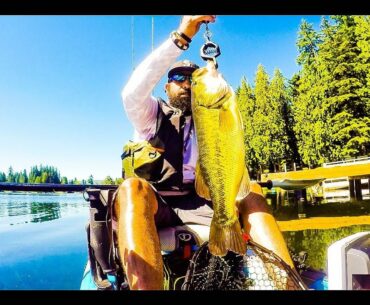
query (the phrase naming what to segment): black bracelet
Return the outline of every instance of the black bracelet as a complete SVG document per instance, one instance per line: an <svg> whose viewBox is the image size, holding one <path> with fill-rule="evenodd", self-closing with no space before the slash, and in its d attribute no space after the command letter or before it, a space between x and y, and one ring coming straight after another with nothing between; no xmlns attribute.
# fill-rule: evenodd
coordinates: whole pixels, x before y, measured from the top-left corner
<svg viewBox="0 0 370 305"><path fill-rule="evenodd" d="M181 31L177 31L177 32L186 42L191 43L192 40L186 35L182 32Z"/></svg>

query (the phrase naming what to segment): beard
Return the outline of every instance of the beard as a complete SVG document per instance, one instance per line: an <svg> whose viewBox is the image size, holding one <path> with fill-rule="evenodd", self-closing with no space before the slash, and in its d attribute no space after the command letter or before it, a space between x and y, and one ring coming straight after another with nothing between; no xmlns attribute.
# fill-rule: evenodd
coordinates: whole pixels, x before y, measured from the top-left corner
<svg viewBox="0 0 370 305"><path fill-rule="evenodd" d="M181 110L184 115L190 115L191 113L191 100L190 96L188 97L175 97L169 98L169 101L170 105Z"/></svg>

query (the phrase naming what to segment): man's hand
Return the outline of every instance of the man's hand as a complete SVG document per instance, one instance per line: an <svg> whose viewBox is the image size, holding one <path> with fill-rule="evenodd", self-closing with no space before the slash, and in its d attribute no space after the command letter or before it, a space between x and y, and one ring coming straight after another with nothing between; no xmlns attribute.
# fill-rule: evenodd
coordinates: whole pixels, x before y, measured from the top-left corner
<svg viewBox="0 0 370 305"><path fill-rule="evenodd" d="M211 23L215 22L216 16L217 15L187 15L182 17L178 30L179 31L183 33L190 38L192 38L199 30L201 23L206 22L211 22Z"/></svg>

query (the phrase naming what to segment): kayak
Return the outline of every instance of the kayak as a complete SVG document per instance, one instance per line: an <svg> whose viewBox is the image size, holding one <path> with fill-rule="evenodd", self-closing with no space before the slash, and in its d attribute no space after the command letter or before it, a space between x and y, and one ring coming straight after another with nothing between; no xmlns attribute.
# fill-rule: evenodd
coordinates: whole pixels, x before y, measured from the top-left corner
<svg viewBox="0 0 370 305"><path fill-rule="evenodd" d="M194 228L181 226L174 228L169 228L160 232L160 236L164 266L164 290L219 290L221 286L223 290L305 290L309 289L297 272L271 251L252 241L247 239L247 250L244 256L230 251L222 257L210 255L208 248L209 227L202 226L196 230L198 234L194 236ZM88 260L85 268L80 286L80 290L102 290L97 286ZM122 288L122 284L117 283L117 278L108 272L102 289L118 290L118 285ZM205 240L198 241L201 235Z"/></svg>
<svg viewBox="0 0 370 305"><path fill-rule="evenodd" d="M317 179L307 179L293 180L289 179L277 180L272 181L273 188L274 187L279 187L285 190L300 190L305 189L309 187L311 187L325 180L325 178L321 178Z"/></svg>
<svg viewBox="0 0 370 305"><path fill-rule="evenodd" d="M91 272L89 259L86 264L82 278L81 284L80 286L80 290L98 290L98 288L93 279L92 273ZM116 285L116 277L113 275L109 275L108 273L108 279L112 286L114 290L117 290Z"/></svg>
<svg viewBox="0 0 370 305"><path fill-rule="evenodd" d="M312 290L364 290L369 289L370 279L370 274L368 268L370 264L370 232L359 232L341 239L335 242L328 247L327 261L328 261L328 273L313 269L301 267L299 271L300 278L305 285L305 289ZM177 287L171 288L182 289L186 288L203 289L205 284L210 290L214 290L214 286L209 285L219 285L208 280L219 281L222 267L220 262L213 262L209 259L198 265L194 267L194 262L201 256L205 257L204 254L209 255L206 241L201 246L196 248L188 265L186 276L193 275L192 280L187 280L186 277L182 280L182 285ZM94 282L89 262L87 262L83 275L80 287L80 290L99 290ZM252 247L249 247L245 256L250 260L243 266L252 270L251 262L257 262L256 257L262 257L269 252L265 252L264 248L257 245L256 248L252 243ZM115 282L116 280L115 275L108 275L108 280L111 282L113 289L117 289ZM209 268L212 263L214 268L212 276L210 277L210 271L202 272L202 268ZM252 275L250 278L266 277L266 274L261 274ZM251 291L252 290L260 289L255 285L248 284ZM228 278L227 281L238 284L235 278ZM225 260L233 261L235 265L235 256L231 259L226 256ZM266 262L263 262L263 266L259 263L261 267L266 269ZM163 257L168 256L171 252L163 253ZM207 281L198 278L207 276ZM277 287L261 287L264 289L275 288ZM203 287L197 287L198 283L202 283ZM225 288L225 283L219 287Z"/></svg>

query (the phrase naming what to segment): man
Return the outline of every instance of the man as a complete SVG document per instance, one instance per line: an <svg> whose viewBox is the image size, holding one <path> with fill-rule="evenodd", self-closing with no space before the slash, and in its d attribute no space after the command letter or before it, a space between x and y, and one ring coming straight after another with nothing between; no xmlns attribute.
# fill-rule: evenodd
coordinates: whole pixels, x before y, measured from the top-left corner
<svg viewBox="0 0 370 305"><path fill-rule="evenodd" d="M175 61L189 46L191 40L198 31L202 22L215 22L216 15L201 15L199 16L184 16L181 20L178 30L171 33L170 37L138 66L122 91L122 100L129 119L135 127L135 140L147 140L156 147L161 146L163 150L163 163L151 183L141 178L130 178L125 180L118 189L114 207L114 211L118 229L118 250L128 278L130 289L163 289L163 265L157 228L192 223L210 225L213 213L211 202L197 196L193 188L195 166L197 159L197 145L191 115L191 73L199 67L189 61ZM258 184L253 184L249 195L242 200L238 206L244 229L254 241L272 250L292 266L293 265L283 238L263 196L261 188ZM152 90L169 68L168 81L165 86L165 91L168 97L168 103L151 96Z"/></svg>

